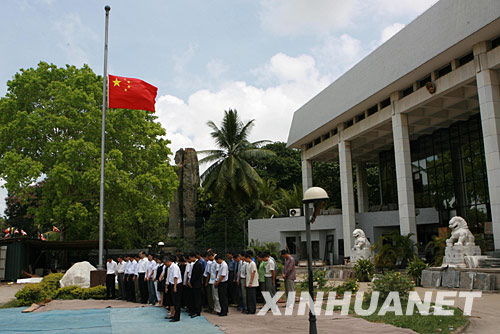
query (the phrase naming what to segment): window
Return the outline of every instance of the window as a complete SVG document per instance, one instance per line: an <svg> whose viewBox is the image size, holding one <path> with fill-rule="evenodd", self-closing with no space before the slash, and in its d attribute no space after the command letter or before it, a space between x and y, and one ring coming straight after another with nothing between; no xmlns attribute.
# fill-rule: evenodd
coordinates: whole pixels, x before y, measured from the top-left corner
<svg viewBox="0 0 500 334"><path fill-rule="evenodd" d="M388 98L382 101L381 102L381 109L382 109L390 105L391 103L390 98Z"/></svg>
<svg viewBox="0 0 500 334"><path fill-rule="evenodd" d="M491 48L493 49L499 46L500 46L500 36L496 38L491 41Z"/></svg>
<svg viewBox="0 0 500 334"><path fill-rule="evenodd" d="M368 116L370 116L377 112L378 111L378 107L379 106L375 105L371 107L366 111L368 112Z"/></svg>
<svg viewBox="0 0 500 334"><path fill-rule="evenodd" d="M413 85L401 91L401 97L404 97L410 95L412 92L413 94L414 88L413 90Z"/></svg>
<svg viewBox="0 0 500 334"><path fill-rule="evenodd" d="M344 123L346 129L347 128L348 128L354 124L353 119L350 120Z"/></svg>
<svg viewBox="0 0 500 334"><path fill-rule="evenodd" d="M470 52L470 53L458 59L458 65L459 67L462 66L471 61L474 59L474 56L472 52Z"/></svg>
<svg viewBox="0 0 500 334"><path fill-rule="evenodd" d="M331 131L332 136L336 135L338 133L338 129L336 128Z"/></svg>
<svg viewBox="0 0 500 334"><path fill-rule="evenodd" d="M451 64L451 63L445 66L437 71L436 74L437 74L437 78L440 78L444 76L452 71Z"/></svg>
<svg viewBox="0 0 500 334"><path fill-rule="evenodd" d="M365 114L363 113L356 116L356 122L358 122L364 119L365 119Z"/></svg>
<svg viewBox="0 0 500 334"><path fill-rule="evenodd" d="M419 80L418 84L420 88L425 86L428 82L431 82L431 76L429 75L423 78L424 79Z"/></svg>
<svg viewBox="0 0 500 334"><path fill-rule="evenodd" d="M314 145L317 145L321 143L321 137L318 137L318 138L314 140Z"/></svg>

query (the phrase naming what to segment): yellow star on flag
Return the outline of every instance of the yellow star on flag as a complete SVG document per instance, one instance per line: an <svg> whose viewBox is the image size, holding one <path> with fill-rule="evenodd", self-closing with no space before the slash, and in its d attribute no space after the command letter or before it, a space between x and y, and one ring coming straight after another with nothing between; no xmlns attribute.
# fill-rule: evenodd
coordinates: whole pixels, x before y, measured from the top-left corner
<svg viewBox="0 0 500 334"><path fill-rule="evenodd" d="M120 86L121 81L118 80L118 78L115 78L114 82L113 80L114 86Z"/></svg>

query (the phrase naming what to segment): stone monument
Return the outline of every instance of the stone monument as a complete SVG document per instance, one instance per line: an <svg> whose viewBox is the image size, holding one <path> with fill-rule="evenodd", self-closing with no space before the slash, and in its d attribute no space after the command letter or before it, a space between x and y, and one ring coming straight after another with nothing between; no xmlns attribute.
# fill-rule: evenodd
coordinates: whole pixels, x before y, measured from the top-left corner
<svg viewBox="0 0 500 334"><path fill-rule="evenodd" d="M373 253L371 249L371 245L369 241L366 237L365 232L361 229L355 229L353 232L354 242L354 246L351 251L351 263L354 264L360 259L368 259L373 260Z"/></svg>
<svg viewBox="0 0 500 334"><path fill-rule="evenodd" d="M462 217L456 216L449 221L449 227L451 230L451 236L446 241L445 255L443 259L442 267L448 267L469 268L477 266L476 264L481 256L481 251L480 247L475 245L474 236L469 230L467 222Z"/></svg>
<svg viewBox="0 0 500 334"><path fill-rule="evenodd" d="M195 149L191 148L187 148L178 150L175 155L175 162L177 166L177 173L179 182L179 186L174 195L174 199L170 206L170 212L168 232L168 236L174 238L183 238L189 242L195 242L195 236L196 209L198 200L197 193L200 182L198 158Z"/></svg>

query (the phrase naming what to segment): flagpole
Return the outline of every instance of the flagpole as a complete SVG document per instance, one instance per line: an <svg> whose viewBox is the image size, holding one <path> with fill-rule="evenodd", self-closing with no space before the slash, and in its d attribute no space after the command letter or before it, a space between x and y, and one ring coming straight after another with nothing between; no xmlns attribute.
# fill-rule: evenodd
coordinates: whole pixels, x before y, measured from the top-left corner
<svg viewBox="0 0 500 334"><path fill-rule="evenodd" d="M104 182L105 160L105 128L106 120L107 98L107 83L108 79L107 70L108 46L108 31L110 6L106 5L105 8L105 34L104 57L103 87L102 123L101 153L101 166L100 189L100 202L99 225L99 234L98 269L104 270L103 258L104 248Z"/></svg>

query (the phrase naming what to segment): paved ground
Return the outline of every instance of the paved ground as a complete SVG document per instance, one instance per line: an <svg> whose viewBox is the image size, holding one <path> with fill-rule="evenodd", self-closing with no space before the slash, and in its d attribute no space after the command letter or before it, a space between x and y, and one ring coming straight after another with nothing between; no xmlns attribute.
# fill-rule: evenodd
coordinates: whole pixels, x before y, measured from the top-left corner
<svg viewBox="0 0 500 334"><path fill-rule="evenodd" d="M185 314L181 314L182 322L172 323L164 319L165 313L164 309L153 307L140 307L138 308L116 308L73 310L56 310L38 313L21 313L22 308L0 310L1 333L6 334L33 333L31 332L44 333L106 334L151 333L164 333L175 334L188 333L223 334L220 330L202 317L191 319Z"/></svg>
<svg viewBox="0 0 500 334"><path fill-rule="evenodd" d="M120 329L120 333L128 333L129 319L132 324L137 317L145 316L155 332L160 333L166 330L170 333L202 332L197 330L199 324L196 319L191 319L184 315L181 325L165 327L166 323L163 318L165 314L165 310L158 308L146 308L141 305L118 301L54 301L41 309L39 315L49 315L55 325L76 323L81 319L97 319L102 326L95 330L88 326L71 332L80 333L108 333L115 332L115 325ZM229 334L236 333L240 334L250 333L254 334L257 330L263 330L267 333L283 333L290 334L307 332L308 321L307 316L275 317L270 313L262 317L245 315L231 308L230 316L221 318L217 316L203 313L211 324L201 317L204 334L213 333L212 329L217 330L215 324ZM482 298L474 300L470 325L465 333L470 334L500 334L500 293L484 293ZM342 333L347 331L349 334L370 332L371 333L409 333L409 331L387 325L370 323L363 320L349 317L343 317L335 314L331 316L319 316L317 323L319 332L334 333ZM39 326L39 320L35 314L21 314L21 309L0 310L0 333L13 333L18 324L29 325L33 319ZM11 285L1 284L0 289L0 304L10 301L22 286L17 284ZM424 291L439 291L436 289L430 289L416 288L423 298ZM463 308L464 298L457 298L457 306ZM46 331L57 333L56 327L47 327ZM363 283L360 290L365 290L368 286ZM79 309L82 311L68 311Z"/></svg>
<svg viewBox="0 0 500 334"><path fill-rule="evenodd" d="M15 298L15 296L16 292L24 287L24 284L9 284L11 285L5 284L0 284L0 305L4 304Z"/></svg>
<svg viewBox="0 0 500 334"><path fill-rule="evenodd" d="M247 315L230 308L230 314L226 317L220 317L216 315L209 314L205 314L208 321L218 326L227 334L253 334L257 333L276 334L301 334L308 333L309 323L307 315L301 316L275 316L270 312L263 316ZM360 318L355 318L348 316L342 316L334 313L331 317L322 315L317 317L317 327L318 333L322 333L377 334L392 334L415 333L407 329L398 328L390 325L369 322ZM280 308L284 315L284 309Z"/></svg>

